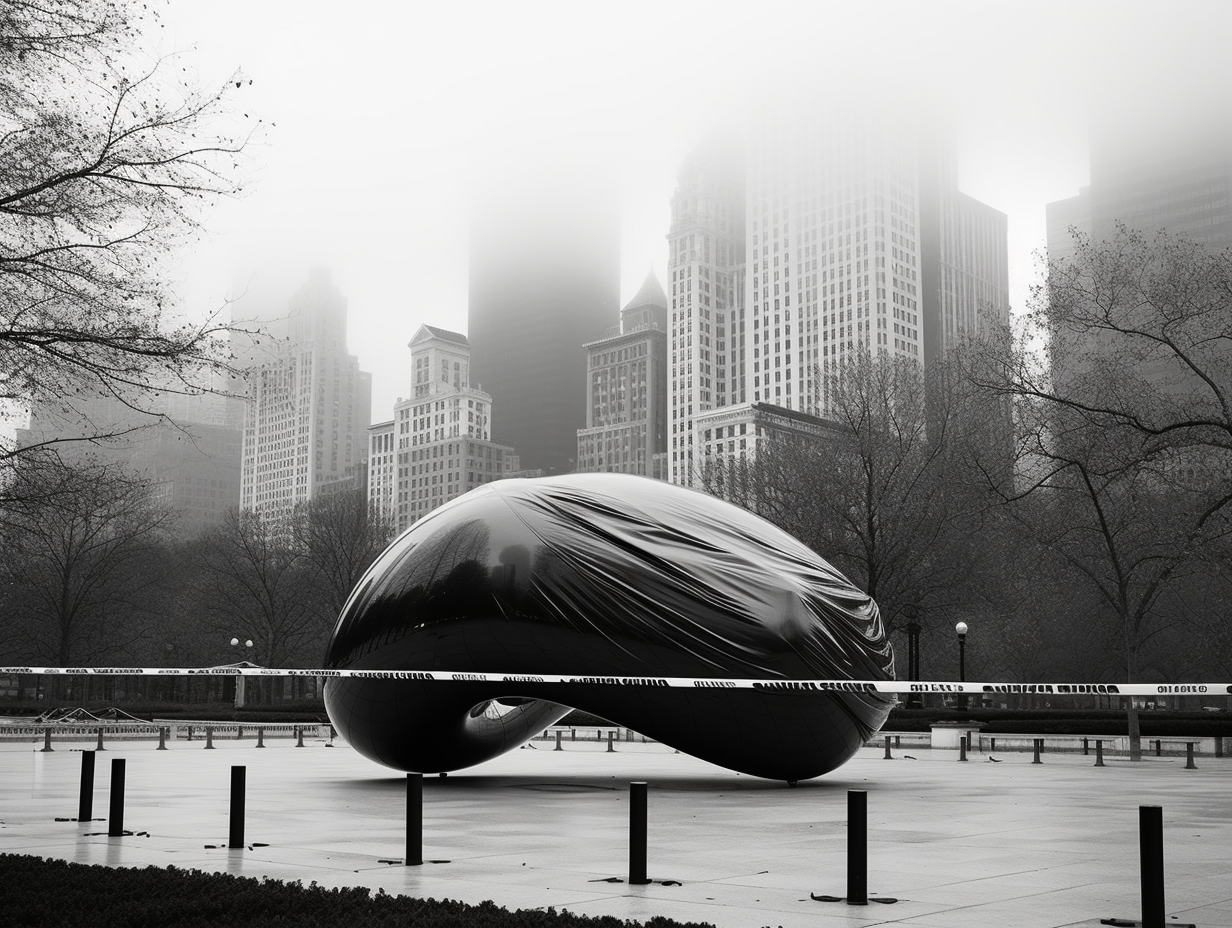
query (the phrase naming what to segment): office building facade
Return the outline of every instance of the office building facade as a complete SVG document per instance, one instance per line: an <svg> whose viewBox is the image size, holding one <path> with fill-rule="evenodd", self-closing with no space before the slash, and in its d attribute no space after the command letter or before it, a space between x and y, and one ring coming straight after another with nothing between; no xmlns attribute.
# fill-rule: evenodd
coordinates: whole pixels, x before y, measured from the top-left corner
<svg viewBox="0 0 1232 928"><path fill-rule="evenodd" d="M323 271L316 271L291 300L285 337L272 340L250 354L245 372L246 396L241 463L240 505L275 520L288 517L296 505L315 499L334 484L362 485L361 471L366 471L367 431L370 421L371 375L359 369L358 359L346 351L346 300Z"/></svg>
<svg viewBox="0 0 1232 928"><path fill-rule="evenodd" d="M422 324L409 343L411 354L411 396L395 403L393 420L371 428L369 438L368 484L370 509L389 515L400 532L442 504L482 484L515 474L519 461L512 448L491 441L492 398L470 383L470 348L465 335Z"/></svg>
<svg viewBox="0 0 1232 928"><path fill-rule="evenodd" d="M1163 132L1136 122L1095 130L1090 147L1090 183L1075 196L1047 204L1047 249L1051 261L1066 257L1073 253L1071 229L1099 241L1112 239L1121 225L1149 236L1161 232L1186 237L1214 251L1232 248L1232 129L1224 122L1197 128L1187 126Z"/></svg>
<svg viewBox="0 0 1232 928"><path fill-rule="evenodd" d="M669 462L672 482L691 484L701 475L721 429L724 450L733 441L752 454L759 433L752 407L783 409L823 423L831 413L830 387L859 353L909 359L923 365L940 358L963 335L1009 320L1007 217L959 191L954 161L939 144L908 124L835 110L798 114L766 113L750 133L742 161L700 150L683 167L674 199L669 258L672 278L670 435ZM734 418L713 411L744 404L746 409Z"/></svg>
<svg viewBox="0 0 1232 928"><path fill-rule="evenodd" d="M666 479L667 387L667 297L652 271L636 295L622 309L619 331L585 346L587 361L587 426L577 431L577 471L582 472L616 472Z"/></svg>

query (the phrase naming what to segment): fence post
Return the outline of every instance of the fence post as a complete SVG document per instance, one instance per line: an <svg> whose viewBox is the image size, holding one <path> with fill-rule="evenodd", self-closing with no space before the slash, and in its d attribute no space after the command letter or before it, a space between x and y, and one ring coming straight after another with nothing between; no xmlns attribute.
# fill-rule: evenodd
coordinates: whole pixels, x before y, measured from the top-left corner
<svg viewBox="0 0 1232 928"><path fill-rule="evenodd" d="M643 781L630 782L630 828L629 851L629 871L628 884L633 885L644 885L652 882L646 877L647 861L647 783Z"/></svg>
<svg viewBox="0 0 1232 928"><path fill-rule="evenodd" d="M230 821L228 849L242 848L244 844L244 829L246 770L246 766L231 766Z"/></svg>
<svg viewBox="0 0 1232 928"><path fill-rule="evenodd" d="M867 905L867 792L863 790L848 790L847 888L847 896L846 901L848 905Z"/></svg>
<svg viewBox="0 0 1232 928"><path fill-rule="evenodd" d="M422 793L423 785L423 773L407 773L406 845L404 866L422 865L423 861L422 851L423 805Z"/></svg>
<svg viewBox="0 0 1232 928"><path fill-rule="evenodd" d="M125 775L125 759L115 757L112 761L110 786L108 832L108 837L122 836L124 832L124 797Z"/></svg>
<svg viewBox="0 0 1232 928"><path fill-rule="evenodd" d="M95 764L95 751L82 751L81 775L79 797L78 822L90 821L92 817L92 810Z"/></svg>

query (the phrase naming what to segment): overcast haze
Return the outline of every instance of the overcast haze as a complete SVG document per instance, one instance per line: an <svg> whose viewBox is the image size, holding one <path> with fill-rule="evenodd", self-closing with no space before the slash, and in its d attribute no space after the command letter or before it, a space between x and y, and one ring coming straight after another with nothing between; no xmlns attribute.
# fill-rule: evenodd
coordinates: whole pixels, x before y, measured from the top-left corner
<svg viewBox="0 0 1232 928"><path fill-rule="evenodd" d="M264 268L325 264L349 302L349 348L373 375L374 422L390 416L394 399L407 392L407 341L422 322L466 332L467 216L471 191L494 164L504 169L551 151L616 177L623 192L622 302L631 297L652 265L664 280L670 197L678 164L704 132L748 107L802 90L842 94L875 76L892 107L945 106L958 131L962 189L1010 216L1011 301L1021 309L1034 273L1032 252L1044 244L1044 203L1072 195L1087 181L1086 128L1093 113L1115 109L1148 119L1162 109L1229 118L1231 2L780 3L411 3L219 0L171 0L163 28L166 46L187 50L206 84L221 81L238 68L254 82L244 104L273 126L252 153L250 194L207 217L214 234L186 263L192 307L220 305L237 278Z"/></svg>

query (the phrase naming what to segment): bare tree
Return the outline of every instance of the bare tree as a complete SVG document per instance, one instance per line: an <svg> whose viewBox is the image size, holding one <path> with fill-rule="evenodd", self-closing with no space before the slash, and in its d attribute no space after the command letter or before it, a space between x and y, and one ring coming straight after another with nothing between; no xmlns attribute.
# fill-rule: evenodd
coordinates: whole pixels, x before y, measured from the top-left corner
<svg viewBox="0 0 1232 928"><path fill-rule="evenodd" d="M253 662L269 666L282 666L311 647L317 638L311 601L312 593L307 584L306 558L296 545L288 527L250 510L231 510L219 527L205 534L195 546L201 569L197 590L207 604L220 637L251 638L254 642Z"/></svg>
<svg viewBox="0 0 1232 928"><path fill-rule="evenodd" d="M831 413L829 433L816 438L762 441L752 462L726 469L722 494L771 520L824 556L875 599L891 632L901 623L905 610L917 611L933 624L964 611L970 583L990 549L972 535L982 513L979 490L960 476L963 400L950 389L961 380L928 382L916 362L862 353L833 375L829 387ZM717 474L710 474L710 490L715 491Z"/></svg>
<svg viewBox="0 0 1232 928"><path fill-rule="evenodd" d="M314 611L326 628L331 629L338 618L347 599L366 570L387 547L393 535L394 527L391 520L369 510L365 493L361 489L323 496L300 506L295 515L296 534L317 595L313 597Z"/></svg>
<svg viewBox="0 0 1232 928"><path fill-rule="evenodd" d="M197 232L200 209L219 197L237 194L239 157L251 135L253 121L231 113L229 98L246 82L239 78L212 92L200 92L184 78L186 70L173 60L150 63L143 37L155 16L148 8L97 0L15 0L0 7L0 251L0 402L58 404L71 413L83 397L113 397L143 412L153 391L201 392L228 363L221 320L174 321L167 258ZM0 443L0 461L31 450Z"/></svg>
<svg viewBox="0 0 1232 928"><path fill-rule="evenodd" d="M1117 632L1125 680L1138 680L1142 649L1170 629L1178 615L1160 608L1163 594L1198 568L1201 549L1228 534L1232 440L1232 257L1211 254L1191 243L1163 236L1152 242L1124 230L1112 242L1094 243L1078 235L1074 256L1049 265L1047 282L1039 288L1026 337L1001 356L1000 377L983 380L985 389L1017 400L1019 484L1004 495L1021 521L1096 594ZM1140 758L1140 730L1135 703L1127 706L1132 759ZM1029 349L1030 344L1046 339L1046 355Z"/></svg>
<svg viewBox="0 0 1232 928"><path fill-rule="evenodd" d="M170 512L152 503L150 486L116 465L81 462L70 467L53 460L36 462L27 457L9 478L19 485L0 515L6 564L3 611L9 627L28 656L61 665L96 662L133 654L145 631L143 600L159 580L158 557Z"/></svg>

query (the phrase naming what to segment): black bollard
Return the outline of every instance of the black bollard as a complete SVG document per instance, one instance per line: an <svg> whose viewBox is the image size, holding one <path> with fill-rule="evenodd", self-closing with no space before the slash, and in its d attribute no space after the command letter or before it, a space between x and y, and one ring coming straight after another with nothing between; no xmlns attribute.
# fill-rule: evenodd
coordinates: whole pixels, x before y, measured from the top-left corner
<svg viewBox="0 0 1232 928"><path fill-rule="evenodd" d="M167 732L166 727L160 726L158 730L159 734L159 742L157 750L167 750L166 741L166 736Z"/></svg>
<svg viewBox="0 0 1232 928"><path fill-rule="evenodd" d="M303 728L297 728L296 731L297 738L297 742L296 747L304 748L303 737Z"/></svg>
<svg viewBox="0 0 1232 928"><path fill-rule="evenodd" d="M1186 765L1185 769L1197 769L1194 760L1194 742L1186 742Z"/></svg>
<svg viewBox="0 0 1232 928"><path fill-rule="evenodd" d="M1096 741L1096 760L1094 766L1099 767L1105 766L1103 755L1102 740L1098 739Z"/></svg>
<svg viewBox="0 0 1232 928"><path fill-rule="evenodd" d="M244 842L245 795L246 779L246 766L231 766L230 818L228 849L243 848Z"/></svg>
<svg viewBox="0 0 1232 928"><path fill-rule="evenodd" d="M256 747L259 748L263 748L265 747L263 739L263 727L258 727L258 735Z"/></svg>
<svg viewBox="0 0 1232 928"><path fill-rule="evenodd" d="M1083 756L1089 756L1089 739L1084 737L1082 740L1083 748Z"/></svg>
<svg viewBox="0 0 1232 928"><path fill-rule="evenodd" d="M996 740L995 736L990 736L990 751L996 751Z"/></svg>
<svg viewBox="0 0 1232 928"><path fill-rule="evenodd" d="M1043 739L1037 738L1034 741L1034 755L1032 763L1035 764L1042 764L1041 755L1042 743Z"/></svg>
<svg viewBox="0 0 1232 928"><path fill-rule="evenodd" d="M95 750L100 751L104 750L103 739L103 727L99 726L97 733L97 742Z"/></svg>
<svg viewBox="0 0 1232 928"><path fill-rule="evenodd" d="M108 837L120 836L124 835L124 804L125 762L124 758L116 758L112 760L109 804Z"/></svg>
<svg viewBox="0 0 1232 928"><path fill-rule="evenodd" d="M555 733L555 751L562 751L561 739L562 733L559 729Z"/></svg>
<svg viewBox="0 0 1232 928"><path fill-rule="evenodd" d="M633 885L644 885L652 882L646 877L647 863L647 783L643 781L630 782L630 822L629 871L628 884Z"/></svg>
<svg viewBox="0 0 1232 928"><path fill-rule="evenodd" d="M1159 757L1162 756L1162 746L1161 739L1155 739L1155 756Z"/></svg>
<svg viewBox="0 0 1232 928"><path fill-rule="evenodd" d="M213 728L208 726L206 728L206 740L205 749L214 749L213 740Z"/></svg>
<svg viewBox="0 0 1232 928"><path fill-rule="evenodd" d="M1224 756L1223 743L1223 736L1216 736L1214 740L1214 749L1215 757L1220 758Z"/></svg>
<svg viewBox="0 0 1232 928"><path fill-rule="evenodd" d="M423 777L421 773L407 773L406 847L405 854L405 866L422 865L423 795Z"/></svg>
<svg viewBox="0 0 1232 928"><path fill-rule="evenodd" d="M82 758L78 818L79 822L90 821L92 817L92 809L94 782L95 760L95 751L82 751Z"/></svg>
<svg viewBox="0 0 1232 928"><path fill-rule="evenodd" d="M607 753L614 753L614 732L609 732L608 736Z"/></svg>
<svg viewBox="0 0 1232 928"><path fill-rule="evenodd" d="M967 744L966 740L960 738L960 752L958 760L961 762L965 762L968 760L967 755Z"/></svg>
<svg viewBox="0 0 1232 928"><path fill-rule="evenodd" d="M576 730L575 728L571 728L571 741L576 741Z"/></svg>
<svg viewBox="0 0 1232 928"><path fill-rule="evenodd" d="M44 729L44 745L40 752L52 752L53 750L51 743L51 729L49 727Z"/></svg>
<svg viewBox="0 0 1232 928"><path fill-rule="evenodd" d="M891 746L891 737L887 735L884 740L884 759L892 759Z"/></svg>
<svg viewBox="0 0 1232 928"><path fill-rule="evenodd" d="M1164 876L1162 806L1140 806L1140 871L1142 906L1142 928L1165 928L1164 904Z"/></svg>
<svg viewBox="0 0 1232 928"><path fill-rule="evenodd" d="M867 905L867 792L862 790L848 790L847 888L846 904L851 905Z"/></svg>

